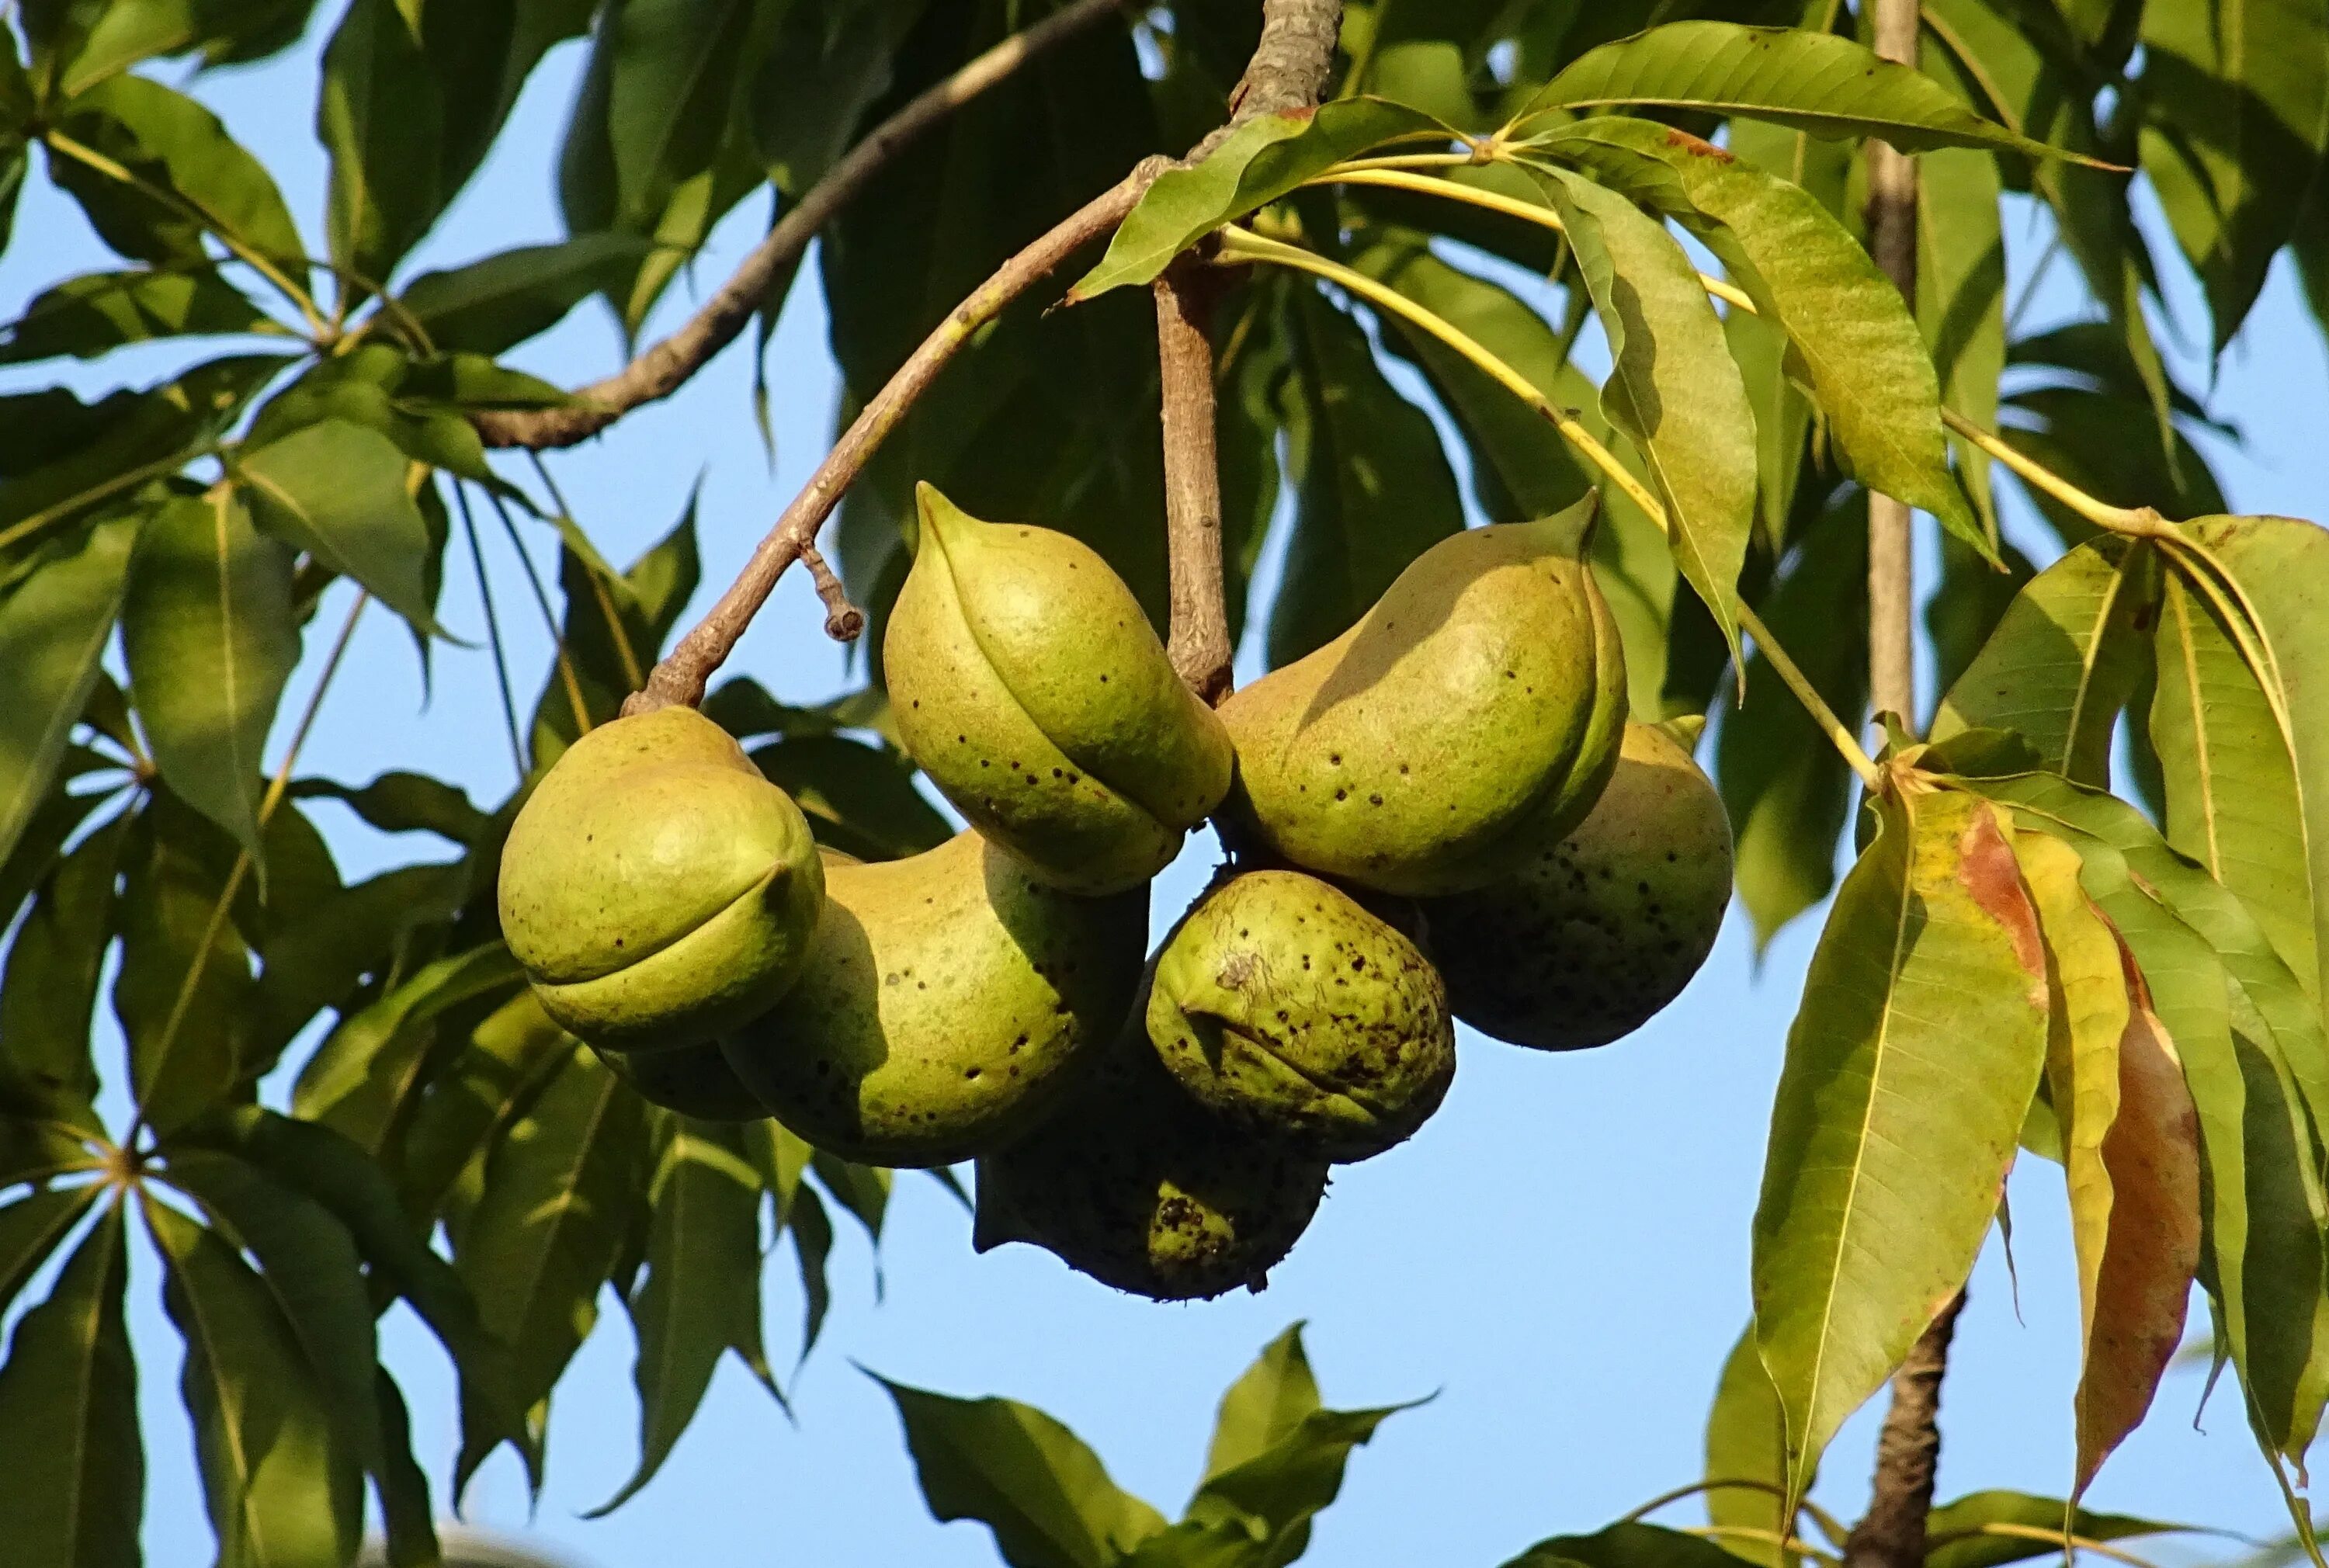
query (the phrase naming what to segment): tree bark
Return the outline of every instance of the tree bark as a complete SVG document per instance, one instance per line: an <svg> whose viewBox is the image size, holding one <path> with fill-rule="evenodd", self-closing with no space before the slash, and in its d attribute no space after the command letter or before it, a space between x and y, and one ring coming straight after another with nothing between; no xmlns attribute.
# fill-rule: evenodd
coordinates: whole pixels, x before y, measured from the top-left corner
<svg viewBox="0 0 2329 1568"><path fill-rule="evenodd" d="M1874 710L1896 713L1904 727L1913 731L1918 720L1913 668L1914 591L1909 507L1891 497L1870 492L1869 502L1870 690ZM1866 145L1870 193L1866 215L1871 252L1878 264L1914 307L1916 279L1917 172L1911 158L1873 137ZM1919 9L1917 0L1878 0L1874 25L1876 52L1887 59L1914 66L1918 52Z"/></svg>
<svg viewBox="0 0 2329 1568"><path fill-rule="evenodd" d="M1892 1402L1879 1438L1877 1463L1869 1508L1846 1539L1844 1568L1923 1568L1927 1547L1927 1523L1932 1503L1940 1443L1938 1422L1941 1386L1955 1327L1966 1299L1961 1289L1919 1338L1892 1382Z"/></svg>
<svg viewBox="0 0 2329 1568"><path fill-rule="evenodd" d="M1217 704L1231 690L1233 649L1228 624L1221 549L1221 512L1216 439L1215 369L1209 333L1217 279L1204 267L1176 261L1153 286L1158 330L1170 599L1168 657L1185 685L1208 704Z"/></svg>

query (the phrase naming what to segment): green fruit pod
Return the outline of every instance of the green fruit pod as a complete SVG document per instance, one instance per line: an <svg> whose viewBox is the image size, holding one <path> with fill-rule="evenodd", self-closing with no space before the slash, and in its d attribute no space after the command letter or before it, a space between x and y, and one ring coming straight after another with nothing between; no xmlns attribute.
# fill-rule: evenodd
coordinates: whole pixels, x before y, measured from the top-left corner
<svg viewBox="0 0 2329 1568"><path fill-rule="evenodd" d="M1300 868L1382 891L1412 896L1447 894L1484 885L1576 825L1614 767L1626 706L1625 671L1617 629L1582 557L1595 502L1589 497L1569 512L1533 522L1477 528L1445 539L1413 560L1356 625L1320 649L1238 691L1219 709L1237 747L1238 775L1223 831Z"/></svg>
<svg viewBox="0 0 2329 1568"><path fill-rule="evenodd" d="M826 904L812 953L797 984L768 1010L722 1040L735 1075L792 1131L812 1145L862 1163L912 1168L951 1164L998 1147L1033 1122L1091 1048L1119 1028L1138 980L1146 920L1146 888L1102 899L1076 898L1034 880L1023 862L969 831L935 849L901 860L828 867Z"/></svg>
<svg viewBox="0 0 2329 1568"><path fill-rule="evenodd" d="M1327 1162L1231 1126L1205 1112L1176 1086L1142 1036L1136 1012L1126 1034L1054 1113L1025 1138L978 1161L974 1244L981 1253L1016 1240L1042 1246L1075 1270L1116 1289L1158 1300L1208 1299L1241 1286L1259 1290L1306 1230L1325 1195Z"/></svg>
<svg viewBox="0 0 2329 1568"><path fill-rule="evenodd" d="M1220 719L1180 682L1135 596L1098 554L1077 540L1047 529L976 521L925 483L917 489L920 528L916 558L891 614L883 643L884 671L902 744L946 798L987 837L1022 857L1045 882L1071 892L1098 896L1136 887L1173 859L1185 833L1217 805L1229 787L1232 751Z"/></svg>
<svg viewBox="0 0 2329 1568"><path fill-rule="evenodd" d="M658 1106L701 1121L741 1122L766 1120L770 1113L735 1075L717 1043L709 1041L666 1050L631 1052L596 1050L600 1060L643 1098Z"/></svg>
<svg viewBox="0 0 2329 1568"><path fill-rule="evenodd" d="M1264 870L1237 876L1203 897L1160 952L1145 1019L1149 1040L1177 1082L1209 1110L1235 1125L1332 1161L1359 1160L1380 1153L1410 1137L1441 1103L1455 1072L1454 1026L1440 975L1412 940L1339 890L1298 871Z"/></svg>
<svg viewBox="0 0 2329 1568"><path fill-rule="evenodd" d="M1441 968L1457 1016L1489 1036L1515 1044L1556 1051L1600 1046L1632 1032L1675 999L1704 962L1719 932L1732 890L1732 845L1727 815L1717 790L1686 749L1659 726L1628 724L1616 774L1579 828L1507 878L1470 893L1422 902L1429 944Z"/></svg>
<svg viewBox="0 0 2329 1568"><path fill-rule="evenodd" d="M497 900L504 937L549 1016L580 1038L609 1050L670 1048L702 1042L764 1009L791 984L806 956L823 900L824 873L806 819L788 795L765 779L726 731L691 708L673 707L610 722L579 738L543 777L514 821L500 862Z"/></svg>

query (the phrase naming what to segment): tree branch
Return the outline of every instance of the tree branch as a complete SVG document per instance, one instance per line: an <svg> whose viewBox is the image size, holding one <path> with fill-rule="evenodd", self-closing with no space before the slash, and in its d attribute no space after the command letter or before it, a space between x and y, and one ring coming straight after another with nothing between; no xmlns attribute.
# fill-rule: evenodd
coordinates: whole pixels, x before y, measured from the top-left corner
<svg viewBox="0 0 2329 1568"><path fill-rule="evenodd" d="M1214 365L1209 331L1219 277L1202 267L1178 261L1153 284L1158 334L1170 596L1168 658L1184 683L1207 703L1217 703L1230 692L1233 648L1228 624L1221 553L1221 506L1217 460Z"/></svg>
<svg viewBox="0 0 2329 1568"><path fill-rule="evenodd" d="M879 445L973 333L1082 246L1114 230L1172 161L1159 156L1145 160L1119 182L1012 258L940 322L860 413L755 550L734 583L651 672L644 689L626 700L625 714L700 701L712 674L727 658L788 565L814 544L822 524ZM1265 0L1261 39L1232 98L1231 127L1259 114L1298 106L1306 90L1313 102L1326 80L1339 29L1341 0ZM1216 131L1190 155L1200 156L1224 133Z"/></svg>
<svg viewBox="0 0 2329 1568"><path fill-rule="evenodd" d="M1874 711L1892 711L1912 730L1917 722L1913 668L1913 578L1909 507L1894 498L1872 492L1869 497L1870 690ZM1879 266L1915 307L1917 171L1910 157L1872 137L1866 147L1870 196L1866 211L1870 249ZM1884 58L1914 66L1919 52L1919 0L1878 0L1874 26L1874 50Z"/></svg>
<svg viewBox="0 0 2329 1568"><path fill-rule="evenodd" d="M542 409L476 411L470 416L486 446L540 449L570 446L599 432L636 408L668 397L738 336L778 277L794 267L812 239L876 175L921 134L1045 52L1126 7L1130 0L1080 0L990 48L906 104L863 137L790 207L713 296L678 330L642 352L620 371L577 391L575 404Z"/></svg>
<svg viewBox="0 0 2329 1568"><path fill-rule="evenodd" d="M1880 1434L1872 1498L1867 1512L1846 1538L1844 1568L1922 1568L1927 1552L1927 1523L1932 1502L1940 1442L1938 1422L1941 1385L1955 1327L1966 1296L1960 1289L1921 1335L1893 1380L1892 1403Z"/></svg>

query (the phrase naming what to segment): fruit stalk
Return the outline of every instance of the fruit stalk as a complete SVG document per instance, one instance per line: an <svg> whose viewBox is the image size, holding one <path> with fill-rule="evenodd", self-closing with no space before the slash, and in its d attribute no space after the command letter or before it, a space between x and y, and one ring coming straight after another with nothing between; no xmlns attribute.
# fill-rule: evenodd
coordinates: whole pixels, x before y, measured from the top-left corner
<svg viewBox="0 0 2329 1568"><path fill-rule="evenodd" d="M651 673L646 686L625 702L626 714L701 701L711 674L723 662L786 569L814 540L824 521L879 445L972 333L1075 251L1116 227L1172 161L1154 156L1015 255L944 318L859 415L754 551L734 583ZM1189 156L1200 157L1239 123L1260 114L1314 105L1328 77L1340 23L1341 0L1265 0L1261 38L1231 99L1231 120L1202 140Z"/></svg>
<svg viewBox="0 0 2329 1568"><path fill-rule="evenodd" d="M1221 555L1221 508L1216 442L1215 367L1209 333L1217 278L1185 260L1170 267L1153 285L1158 335L1170 600L1167 654L1174 671L1193 693L1209 704L1218 702L1231 689L1233 649L1228 624Z"/></svg>
<svg viewBox="0 0 2329 1568"><path fill-rule="evenodd" d="M471 418L487 446L539 449L569 446L601 431L637 407L669 396L737 336L779 278L788 274L816 233L920 135L1042 54L1124 9L1128 0L1080 0L995 45L907 103L865 136L783 214L721 288L673 334L647 348L618 372L578 390L571 404L541 409L478 411Z"/></svg>

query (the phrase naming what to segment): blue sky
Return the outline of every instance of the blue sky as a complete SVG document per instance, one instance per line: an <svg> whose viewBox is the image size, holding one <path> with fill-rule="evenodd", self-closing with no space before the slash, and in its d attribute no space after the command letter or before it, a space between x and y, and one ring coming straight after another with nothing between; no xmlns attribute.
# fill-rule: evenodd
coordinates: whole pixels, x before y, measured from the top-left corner
<svg viewBox="0 0 2329 1568"><path fill-rule="evenodd" d="M636 1449L628 1323L613 1301L556 1397L548 1487L531 1519L519 1467L498 1457L470 1493L471 1521L524 1535L581 1566L993 1563L985 1531L929 1517L887 1398L853 1364L950 1394L1007 1394L1058 1415L1096 1448L1119 1482L1174 1514L1196 1479L1220 1389L1287 1322L1302 1319L1328 1403L1352 1406L1438 1396L1390 1422L1353 1462L1343 1499L1322 1518L1308 1561L1324 1564L1496 1563L1543 1535L1590 1528L1700 1473L1700 1427L1721 1360L1747 1317L1748 1231L1783 1038L1815 932L1807 920L1781 935L1758 971L1738 918L1684 998L1633 1038L1596 1053L1540 1056L1466 1034L1447 1104L1409 1146L1338 1173L1318 1222L1264 1294L1163 1307L1109 1292L1023 1246L976 1257L961 1209L927 1177L902 1177L879 1258L850 1230L833 1259L836 1301L823 1341L788 1385L794 1423L731 1363L661 1478L607 1520L580 1520L628 1477ZM768 358L777 455L771 470L751 423L748 353L731 352L670 402L633 414L609 437L552 460L558 481L608 556L626 562L672 524L700 474L707 604L823 451L836 392L813 268L805 271ZM2058 1495L2068 1479L2077 1320L2059 1170L2030 1160L2013 1183L2019 1296L1994 1241L1977 1272L1946 1395L1941 1495L2004 1486ZM357 783L393 766L448 775L488 803L512 779L474 582L455 555L442 619L480 649L443 648L426 699L408 637L382 614L367 619L300 767ZM2213 389L2212 409L2246 429L2246 452L2216 454L2239 508L2329 516L2329 473L2317 459L2325 356L2284 262ZM2200 1376L2183 1371L2090 1494L2095 1506L2267 1534L2278 1532L2279 1502L2231 1401L2221 1396L2193 1430ZM549 171L580 54L567 45L539 70L493 161L416 258L422 268L560 235ZM210 1560L176 1376L177 1347L141 1261L133 1309L149 1437L148 1558L161 1568ZM279 62L208 77L196 89L270 165L312 232L325 174L311 129L315 42ZM802 576L790 575L731 664L793 701L820 699L853 683ZM0 272L0 309L13 315L42 285L108 262L74 210L34 178ZM456 1443L451 1385L431 1341L400 1308L386 1330L438 1477ZM573 385L615 367L620 345L607 314L591 306L515 357L527 370ZM163 375L174 361L145 351L99 363L7 371L8 390L64 378L85 391ZM1848 1516L1864 1495L1874 1413L1855 1421L1832 1451L1820 1498ZM383 840L330 807L320 813L351 877L430 850ZM502 596L524 699L547 666L549 642L519 596ZM758 234L766 209L757 198L719 232L691 282L710 288ZM787 1360L802 1310L787 1247L768 1276L771 1341ZM1212 844L1201 837L1156 886L1156 920L1169 921L1211 869ZM690 302L685 279L656 320L666 328ZM2170 285L2202 338L2195 296L2179 277ZM285 704L295 714L316 674L311 658ZM343 587L316 624L336 625Z"/></svg>

